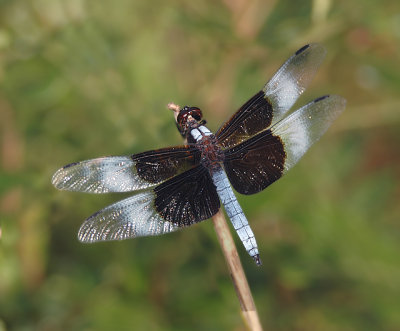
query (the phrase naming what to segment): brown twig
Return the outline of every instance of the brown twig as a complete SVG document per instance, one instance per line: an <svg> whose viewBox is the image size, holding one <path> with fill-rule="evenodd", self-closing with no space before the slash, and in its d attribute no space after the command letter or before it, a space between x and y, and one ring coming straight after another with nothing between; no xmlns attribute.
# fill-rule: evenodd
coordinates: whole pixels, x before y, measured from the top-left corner
<svg viewBox="0 0 400 331"><path fill-rule="evenodd" d="M218 210L220 211L212 217L216 233L227 264L230 270L231 275L240 304L243 318L244 318L250 330L262 330L261 324L259 318L251 292L235 245L233 239L222 210Z"/></svg>
<svg viewBox="0 0 400 331"><path fill-rule="evenodd" d="M253 331L258 331L262 330L261 324L259 318L256 308L240 259L229 228L222 210L220 209L217 214L212 217L213 222L216 233L227 264L230 271L231 276L240 304L242 316L246 323L248 328ZM179 106L173 103L168 103L167 108L174 111L175 121L180 110Z"/></svg>

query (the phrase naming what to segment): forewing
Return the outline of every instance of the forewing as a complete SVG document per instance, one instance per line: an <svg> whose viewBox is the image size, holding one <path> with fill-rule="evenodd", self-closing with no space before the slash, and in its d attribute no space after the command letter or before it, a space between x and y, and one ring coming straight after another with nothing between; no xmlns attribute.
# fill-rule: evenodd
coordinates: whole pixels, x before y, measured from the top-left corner
<svg viewBox="0 0 400 331"><path fill-rule="evenodd" d="M240 194L253 194L261 191L278 179L297 163L313 143L319 139L337 117L345 108L346 100L339 96L332 95L319 98L299 109L289 116L277 123L270 129L260 133L239 145L226 151L224 165L228 177L232 185Z"/></svg>
<svg viewBox="0 0 400 331"><path fill-rule="evenodd" d="M157 235L173 231L209 218L219 210L220 204L215 187L212 182L209 172L202 166L198 166L173 178L152 189L137 193L133 196L109 206L89 217L81 226L78 235L80 241L91 243L99 241L120 240L137 237Z"/></svg>
<svg viewBox="0 0 400 331"><path fill-rule="evenodd" d="M93 193L124 192L134 191L155 186L165 181L190 169L198 164L200 159L200 153L194 146L179 146L150 151L129 156L104 157L70 164L65 166L57 171L52 178L53 185L58 189Z"/></svg>
<svg viewBox="0 0 400 331"><path fill-rule="evenodd" d="M272 78L265 86L263 90L267 99L271 103L273 110L273 115L271 125L273 125L282 119L287 112L293 105L299 97L306 89L316 73L326 55L326 50L321 44L310 44L302 47L291 57L287 60Z"/></svg>
<svg viewBox="0 0 400 331"><path fill-rule="evenodd" d="M304 91L312 79L323 60L326 53L325 49L319 44L310 44L301 48L291 57L286 61L267 84L235 113L230 120L221 126L216 135L220 144L224 148L229 148L237 145L246 140L267 129L272 125L280 120L293 105L298 98Z"/></svg>

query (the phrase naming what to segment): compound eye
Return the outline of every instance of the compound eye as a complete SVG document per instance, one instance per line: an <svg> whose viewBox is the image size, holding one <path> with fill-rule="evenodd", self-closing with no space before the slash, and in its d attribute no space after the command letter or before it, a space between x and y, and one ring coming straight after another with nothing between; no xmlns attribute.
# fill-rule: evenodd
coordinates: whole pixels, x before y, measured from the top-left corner
<svg viewBox="0 0 400 331"><path fill-rule="evenodd" d="M186 124L187 118L190 112L189 113L189 109L186 105L185 107L181 109L177 117L177 123L182 127Z"/></svg>
<svg viewBox="0 0 400 331"><path fill-rule="evenodd" d="M202 118L202 114L201 110L197 107L191 107L190 110L190 114L195 120L200 121Z"/></svg>

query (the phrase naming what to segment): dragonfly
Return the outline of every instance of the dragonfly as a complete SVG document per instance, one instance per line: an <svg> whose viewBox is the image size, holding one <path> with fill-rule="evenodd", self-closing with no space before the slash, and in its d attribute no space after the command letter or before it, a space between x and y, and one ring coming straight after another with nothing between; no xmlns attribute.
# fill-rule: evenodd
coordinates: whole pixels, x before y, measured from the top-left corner
<svg viewBox="0 0 400 331"><path fill-rule="evenodd" d="M255 236L233 190L243 195L251 195L262 191L287 173L300 159L313 143L317 141L345 108L346 100L338 95L325 95L288 114L289 111L315 75L326 54L325 48L319 44L307 44L295 52L279 69L260 91L252 97L214 134L207 127L200 108L192 106L179 107L170 106L176 113L176 123L179 131L186 140L184 145L157 149L127 156L102 157L66 165L55 172L51 182L57 189L90 193L133 192L131 196L102 209L86 219L79 229L78 238L81 242L89 243L165 234L190 226L210 218L217 213L222 205L245 249L258 265L262 265Z"/></svg>

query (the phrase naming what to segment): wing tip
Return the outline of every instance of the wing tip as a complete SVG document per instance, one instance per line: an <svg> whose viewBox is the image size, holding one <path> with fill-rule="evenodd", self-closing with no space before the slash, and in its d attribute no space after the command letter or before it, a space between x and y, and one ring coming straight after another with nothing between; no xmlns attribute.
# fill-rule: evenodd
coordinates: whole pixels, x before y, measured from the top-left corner
<svg viewBox="0 0 400 331"><path fill-rule="evenodd" d="M52 185L56 188L60 190L65 189L65 187L61 184L65 184L66 183L62 180L65 178L66 170L81 163L82 162L72 162L74 163L70 163L58 169L53 175L51 181Z"/></svg>
<svg viewBox="0 0 400 331"><path fill-rule="evenodd" d="M62 167L61 169L66 169L73 166L77 165L81 162L74 162L70 163Z"/></svg>
<svg viewBox="0 0 400 331"><path fill-rule="evenodd" d="M310 47L310 44L307 44L303 46L295 52L295 55L299 55L300 54L308 48Z"/></svg>
<svg viewBox="0 0 400 331"><path fill-rule="evenodd" d="M325 95L320 97L319 97L314 100L313 102L316 103L321 101L325 99L330 97L330 95Z"/></svg>
<svg viewBox="0 0 400 331"><path fill-rule="evenodd" d="M60 176L64 169L64 167L59 169L52 175L51 182L54 187L60 190L62 189L62 181L60 181L60 177L61 178L64 176Z"/></svg>
<svg viewBox="0 0 400 331"><path fill-rule="evenodd" d="M319 43L308 43L300 48L295 52L295 56L297 56L306 51L307 50L315 52L317 51L321 52L321 55L325 55L327 52L326 48L321 44ZM323 56L322 57L323 59Z"/></svg>
<svg viewBox="0 0 400 331"><path fill-rule="evenodd" d="M347 103L347 100L341 96L332 94L328 94L317 98L312 102L317 103L327 99L330 99L326 101L336 102L335 103L339 105L340 105L339 109L344 110L345 107Z"/></svg>
<svg viewBox="0 0 400 331"><path fill-rule="evenodd" d="M86 220L81 226L78 232L77 237L78 241L85 244L93 243L97 241L98 241L98 239L90 226L88 228L87 224L85 224L89 219L99 213L97 212Z"/></svg>

